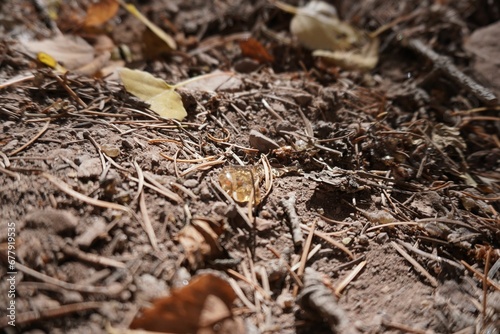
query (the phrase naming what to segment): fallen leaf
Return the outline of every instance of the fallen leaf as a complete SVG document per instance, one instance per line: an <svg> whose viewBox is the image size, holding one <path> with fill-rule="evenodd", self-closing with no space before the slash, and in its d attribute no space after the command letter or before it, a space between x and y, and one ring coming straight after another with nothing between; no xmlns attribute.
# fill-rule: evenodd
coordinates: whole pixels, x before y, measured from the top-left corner
<svg viewBox="0 0 500 334"><path fill-rule="evenodd" d="M234 91L238 90L242 88L243 84L242 80L236 76L233 72L228 72L216 70L210 73L194 77L186 80L182 82L175 85L176 88L180 88L180 87L193 90L213 92L218 91Z"/></svg>
<svg viewBox="0 0 500 334"><path fill-rule="evenodd" d="M69 70L72 70L88 64L93 61L95 51L93 47L80 37L71 35L59 35L51 39L47 39L39 41L25 41L21 43L28 51L28 52L33 54L34 56L42 52L50 55L56 61Z"/></svg>
<svg viewBox="0 0 500 334"><path fill-rule="evenodd" d="M274 61L274 57L271 55L269 53L259 41L251 37L247 39L240 41L239 44L242 54L247 57L251 58L261 63L266 63Z"/></svg>
<svg viewBox="0 0 500 334"><path fill-rule="evenodd" d="M182 245L187 259L192 268L196 268L203 264L206 260L216 258L221 254L223 249L218 240L223 231L222 224L213 220L205 218L193 218L190 224L186 225L177 235L176 239Z"/></svg>
<svg viewBox="0 0 500 334"><path fill-rule="evenodd" d="M48 54L44 52L39 52L37 55L37 59L43 64L49 67L54 69L59 72L64 73L68 71L56 61L53 57Z"/></svg>
<svg viewBox="0 0 500 334"><path fill-rule="evenodd" d="M164 80L155 77L151 74L140 70L133 70L126 68L122 68L119 72L120 77L127 91L145 102L150 104L150 109L152 110L162 117L176 119L181 121L188 115L183 105L181 97L175 90L175 86L168 85Z"/></svg>
<svg viewBox="0 0 500 334"><path fill-rule="evenodd" d="M119 8L119 3L115 0L101 0L96 3L91 3L87 10L87 12L84 24L85 27L96 27L101 25L107 21L115 16Z"/></svg>
<svg viewBox="0 0 500 334"><path fill-rule="evenodd" d="M172 291L170 296L154 301L152 307L143 311L142 315L135 318L130 326L131 329L144 329L150 331L166 333L245 333L241 317L236 317L232 314L231 305L237 297L231 286L227 281L213 274L204 274L193 278L187 286Z"/></svg>
<svg viewBox="0 0 500 334"><path fill-rule="evenodd" d="M277 7L294 15L290 23L290 30L293 34L303 46L314 51L313 55L325 58L335 65L348 69L352 69L369 70L375 67L378 60L378 39L372 38L365 32L352 26L348 23L340 20L337 15L335 7L323 1L311 1L306 6L297 8L278 1L275 4Z"/></svg>
<svg viewBox="0 0 500 334"><path fill-rule="evenodd" d="M130 4L123 4L125 9L137 18L143 23L162 40L167 44L170 49L175 50L177 47L175 40L169 35L163 31L163 30L148 19L141 13L137 9L134 5Z"/></svg>

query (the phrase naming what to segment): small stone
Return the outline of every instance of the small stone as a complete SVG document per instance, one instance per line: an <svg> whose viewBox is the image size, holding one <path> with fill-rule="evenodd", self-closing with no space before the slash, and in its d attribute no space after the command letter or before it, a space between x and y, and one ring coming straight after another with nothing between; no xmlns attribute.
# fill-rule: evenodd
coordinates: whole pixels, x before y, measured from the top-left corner
<svg viewBox="0 0 500 334"><path fill-rule="evenodd" d="M249 142L250 146L257 149L261 152L265 153L269 152L269 151L280 147L276 142L263 134L255 130L251 130L249 136Z"/></svg>
<svg viewBox="0 0 500 334"><path fill-rule="evenodd" d="M365 246L369 245L369 239L367 235L363 234L364 235L359 235L357 239L359 244Z"/></svg>
<svg viewBox="0 0 500 334"><path fill-rule="evenodd" d="M76 244L81 247L86 248L90 246L94 240L102 234L106 232L106 228L107 228L105 219L102 217L92 216L91 219L90 226L86 226L85 230L75 239Z"/></svg>
<svg viewBox="0 0 500 334"><path fill-rule="evenodd" d="M380 232L375 238L376 242L380 244L382 244L386 243L389 239L389 237L387 233L385 232Z"/></svg>
<svg viewBox="0 0 500 334"><path fill-rule="evenodd" d="M77 174L78 178L95 178L99 177L102 172L102 168L101 161L99 158L90 158L92 159L85 160L81 163L77 171Z"/></svg>
<svg viewBox="0 0 500 334"><path fill-rule="evenodd" d="M189 179L185 181L184 181L183 185L187 188L194 188L198 186L199 182L197 180L193 179Z"/></svg>
<svg viewBox="0 0 500 334"><path fill-rule="evenodd" d="M253 60L248 58L244 58L244 59L239 60L234 63L234 70L240 73L250 73L258 69L260 65L259 63Z"/></svg>

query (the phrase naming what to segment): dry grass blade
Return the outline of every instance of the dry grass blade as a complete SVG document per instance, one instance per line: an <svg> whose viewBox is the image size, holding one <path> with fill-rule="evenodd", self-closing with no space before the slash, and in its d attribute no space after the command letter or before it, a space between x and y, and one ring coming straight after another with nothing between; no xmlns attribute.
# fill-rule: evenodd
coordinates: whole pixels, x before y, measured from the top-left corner
<svg viewBox="0 0 500 334"><path fill-rule="evenodd" d="M239 273L231 269L227 269L227 273L240 280L245 282L249 285L251 286L262 295L265 299L270 300L271 300L271 298L264 289L250 279Z"/></svg>
<svg viewBox="0 0 500 334"><path fill-rule="evenodd" d="M103 266L108 266L118 268L126 268L126 264L122 262L91 253L86 253L76 248L74 248L68 245L61 248L62 252L69 256L72 256L84 261L95 264Z"/></svg>
<svg viewBox="0 0 500 334"><path fill-rule="evenodd" d="M357 265L339 284L335 290L335 293L337 297L339 297L345 288L359 273L365 266L367 262L368 261L363 261Z"/></svg>
<svg viewBox="0 0 500 334"><path fill-rule="evenodd" d="M69 314L77 312L81 312L95 309L99 308L104 305L104 302L93 301L85 302L63 305L57 308L45 309L40 309L36 311L32 311L21 313L16 316L16 325L22 325L31 323L37 321L62 317ZM0 321L0 327L5 328L8 324L8 317L3 317Z"/></svg>
<svg viewBox="0 0 500 334"><path fill-rule="evenodd" d="M144 192L141 192L139 198L139 204L142 216L143 226L144 229L146 233L147 234L152 246L155 251L159 251L157 240L156 236L147 212L147 209L144 197Z"/></svg>
<svg viewBox="0 0 500 334"><path fill-rule="evenodd" d="M17 149L9 153L8 155L11 156L15 155L23 150L35 142L48 128L49 127L50 121L47 121L47 122L39 132L31 139L28 142Z"/></svg>
<svg viewBox="0 0 500 334"><path fill-rule="evenodd" d="M304 274L309 251L310 251L317 221L315 220L314 220L311 227L309 229L309 234L306 240L304 245L302 254L301 256L300 265L297 271L297 275L300 277ZM297 296L299 288L300 287L296 285L295 287L294 285L293 296L295 297Z"/></svg>
<svg viewBox="0 0 500 334"><path fill-rule="evenodd" d="M203 171L208 169L214 166L222 164L226 161L225 160L222 156L220 158L214 161L210 161L206 162L190 167L180 174L181 177L184 177L199 170Z"/></svg>
<svg viewBox="0 0 500 334"><path fill-rule="evenodd" d="M71 188L68 184L52 175L45 172L40 174L53 184L59 189L69 195L88 204L96 206L120 211L125 212L131 215L138 220L136 215L133 210L128 207L118 204L110 202L100 200L89 197L76 191Z"/></svg>
<svg viewBox="0 0 500 334"><path fill-rule="evenodd" d="M483 279L484 281L484 275L473 267L463 260L460 262L479 279L482 281ZM486 277L487 284L491 285L493 287L497 290L500 291L500 285L495 282L488 277Z"/></svg>
<svg viewBox="0 0 500 334"><path fill-rule="evenodd" d="M316 231L313 233L318 237L326 241L335 247L338 248L348 255L351 259L355 259L355 258L354 254L341 243L336 241L323 233ZM301 224L302 229L303 229L309 232L310 228L303 224Z"/></svg>
<svg viewBox="0 0 500 334"><path fill-rule="evenodd" d="M165 196L174 202L179 203L183 203L184 201L180 196L168 189L156 180L154 179L154 175L151 174L147 172L144 175L145 179L151 183L151 185L147 183L145 183L145 185Z"/></svg>
<svg viewBox="0 0 500 334"><path fill-rule="evenodd" d="M134 197L133 201L135 202L143 192L144 182L144 175L141 169L136 160L134 160L133 163L135 168L136 168L138 179L137 193L136 194Z"/></svg>
<svg viewBox="0 0 500 334"><path fill-rule="evenodd" d="M437 287L438 283L436 279L427 272L424 268L398 245L393 241L392 240L391 245L400 255L401 255L414 266L414 268L424 276L426 277L433 287Z"/></svg>
<svg viewBox="0 0 500 334"><path fill-rule="evenodd" d="M269 161L265 155L261 155L262 165L263 165L265 182L264 186L266 190L264 194L261 199L263 201L270 193L272 189L273 183L273 177L272 168Z"/></svg>

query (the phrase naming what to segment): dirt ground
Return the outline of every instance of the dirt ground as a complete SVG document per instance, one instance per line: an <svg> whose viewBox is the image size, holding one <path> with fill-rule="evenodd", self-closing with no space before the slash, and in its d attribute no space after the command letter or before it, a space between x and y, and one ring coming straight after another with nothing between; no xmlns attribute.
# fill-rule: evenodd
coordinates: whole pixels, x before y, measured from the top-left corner
<svg viewBox="0 0 500 334"><path fill-rule="evenodd" d="M0 4L0 176L1 326L8 333L133 333L131 325L157 297L175 296L172 308L178 310L186 285L202 275L221 278L237 294L225 318L243 323L231 331L218 322L174 333L500 333L500 120L498 113L500 54L500 3L496 1L333 1L341 18L372 33L381 27L379 59L375 68L366 72L330 64L313 56L289 31L291 16L267 1L135 1L138 10L175 38L178 50L164 50L146 44L145 26L121 7L115 17L95 31L84 31L75 22L83 17L90 3L67 1L59 9L55 22L43 10L43 1L5 1ZM21 41L53 37L56 30L91 40L98 34L108 35L115 45L128 45L132 58L125 66L145 71L172 83L216 71L232 72L230 77L215 85L211 79L178 89L188 115L182 122L161 118L126 90L117 79L70 73L62 76L18 48ZM267 53L245 52L242 42L254 37ZM247 200L238 202L235 194L225 192L219 181L230 181ZM171 323L197 321L188 308L184 316L177 314ZM8 307L15 300L15 328ZM287 3L301 7L306 1L292 1ZM9 268L11 255L15 256L15 267ZM25 79L4 85L15 77ZM14 270L14 285L8 280Z"/></svg>

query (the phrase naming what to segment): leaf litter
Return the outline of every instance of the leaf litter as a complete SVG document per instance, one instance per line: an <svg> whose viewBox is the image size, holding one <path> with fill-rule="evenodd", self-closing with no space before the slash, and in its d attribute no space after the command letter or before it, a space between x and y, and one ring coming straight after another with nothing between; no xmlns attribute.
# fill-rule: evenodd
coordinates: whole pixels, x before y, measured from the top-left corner
<svg viewBox="0 0 500 334"><path fill-rule="evenodd" d="M143 29L122 8L99 21L98 28L112 29L110 45L129 44L134 60L126 66L144 70L135 83L138 91L151 85L153 93L137 100L117 80L104 80L94 72L58 74L16 50L12 40L1 40L5 47L0 74L3 103L0 110L0 197L7 220L16 223L19 279L17 300L18 324L22 331L69 332L133 332L141 329L169 331L176 325L183 332L385 332L480 332L497 330L499 261L498 228L498 109L488 88L470 80L461 47L471 28L498 20L493 11L472 14L450 3L429 8L415 1L401 7L370 1L339 5L336 17L330 7L327 22L335 21L333 41L339 48L323 47L323 37L319 49L363 55L362 49L377 37L383 46L372 69L322 61L289 39L298 29L288 30L291 18L275 7L223 1L217 9L170 3L143 4L137 7L157 28L173 31L177 49L151 58L139 43ZM172 91L187 114L182 117L162 116L151 109L147 99ZM58 19L63 36L82 36L96 53L100 31L69 29ZM27 12L40 36L49 36L54 27L40 11ZM59 230L48 219L33 219L42 214L76 217L78 223ZM232 169L245 172L239 183L221 188L219 177ZM89 3L81 8L59 7L59 18L88 14ZM255 54L248 51L240 42L251 37L260 44ZM16 27L26 22L14 16L15 25L5 27L7 36L16 37ZM16 74L31 72L31 76L10 81ZM204 277L206 268L218 273ZM169 85L159 77L179 84Z"/></svg>

